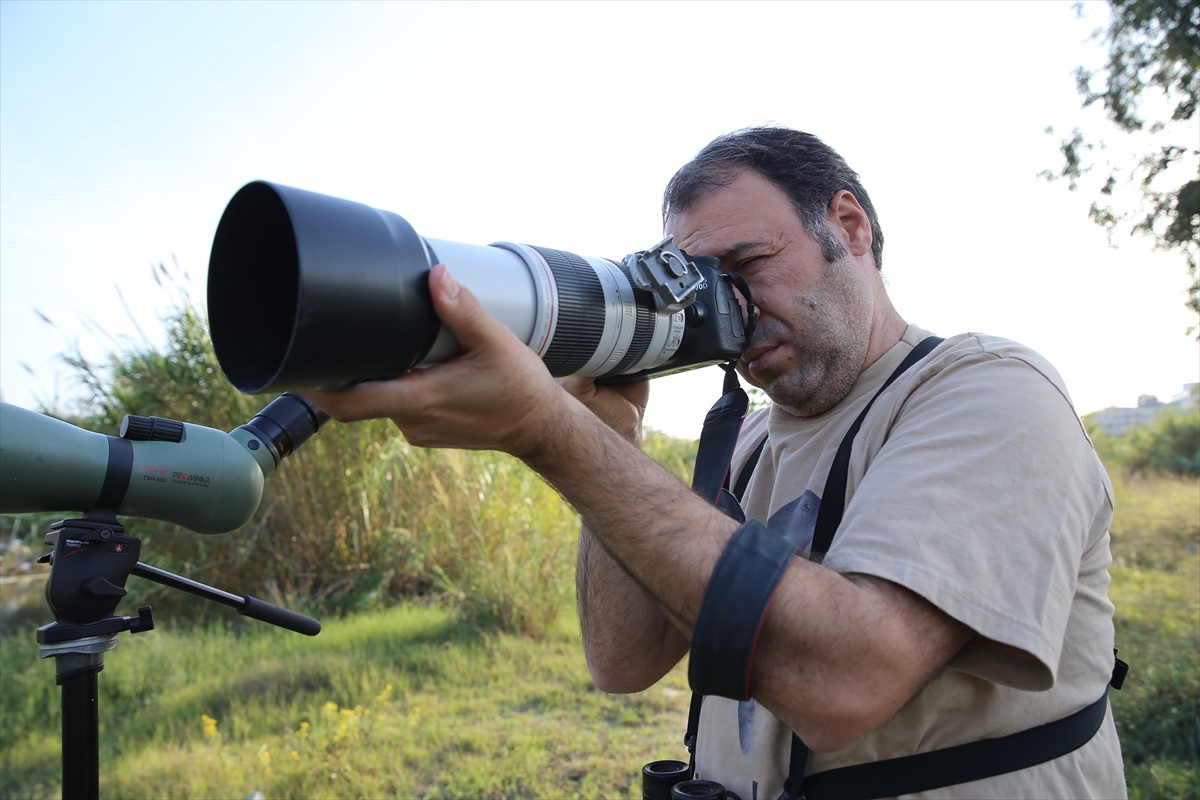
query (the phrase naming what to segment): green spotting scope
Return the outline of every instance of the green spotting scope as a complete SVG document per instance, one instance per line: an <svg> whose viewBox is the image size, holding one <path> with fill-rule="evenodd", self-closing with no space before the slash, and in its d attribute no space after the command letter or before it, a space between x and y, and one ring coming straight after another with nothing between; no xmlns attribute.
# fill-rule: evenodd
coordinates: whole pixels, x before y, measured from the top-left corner
<svg viewBox="0 0 1200 800"><path fill-rule="evenodd" d="M168 419L128 415L122 421L119 438L94 432L6 403L0 403L0 513L105 510L117 515L164 520L199 533L214 534L232 531L248 521L260 504L264 479L274 471L282 459L314 434L329 417L295 393L285 393L264 408L248 423L228 432Z"/></svg>

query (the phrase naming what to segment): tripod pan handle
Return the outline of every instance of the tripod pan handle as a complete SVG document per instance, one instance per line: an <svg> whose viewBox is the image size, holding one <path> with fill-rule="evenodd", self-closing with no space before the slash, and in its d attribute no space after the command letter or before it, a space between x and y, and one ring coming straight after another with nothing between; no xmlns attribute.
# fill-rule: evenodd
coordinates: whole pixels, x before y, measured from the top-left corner
<svg viewBox="0 0 1200 800"><path fill-rule="evenodd" d="M312 618L244 594L243 598L245 605L237 610L239 614L275 625L296 632L311 636L317 635L321 630L320 622Z"/></svg>

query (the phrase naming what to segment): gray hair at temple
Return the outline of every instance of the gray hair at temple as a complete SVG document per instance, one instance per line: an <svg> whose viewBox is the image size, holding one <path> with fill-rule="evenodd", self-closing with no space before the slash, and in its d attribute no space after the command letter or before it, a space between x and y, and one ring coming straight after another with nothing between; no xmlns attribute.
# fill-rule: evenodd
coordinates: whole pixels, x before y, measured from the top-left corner
<svg viewBox="0 0 1200 800"><path fill-rule="evenodd" d="M826 224L830 203L836 193L843 189L852 193L869 217L873 239L871 250L877 269L881 269L883 235L875 209L859 177L839 154L813 135L783 127L761 126L731 132L714 139L672 177L664 191L662 210L664 226L672 214L686 211L703 194L731 183L747 169L753 169L775 184L788 196L808 232L819 244L826 262L833 262L846 253L845 247Z"/></svg>

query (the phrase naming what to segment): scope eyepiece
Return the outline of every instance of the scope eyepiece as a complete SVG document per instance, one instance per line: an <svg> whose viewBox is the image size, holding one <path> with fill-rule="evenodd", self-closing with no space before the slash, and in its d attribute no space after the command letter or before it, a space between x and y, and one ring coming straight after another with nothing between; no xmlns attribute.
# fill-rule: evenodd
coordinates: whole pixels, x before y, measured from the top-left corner
<svg viewBox="0 0 1200 800"><path fill-rule="evenodd" d="M327 414L313 406L299 394L288 392L281 395L265 407L248 423L240 427L253 433L267 448L276 464L314 435L329 418Z"/></svg>

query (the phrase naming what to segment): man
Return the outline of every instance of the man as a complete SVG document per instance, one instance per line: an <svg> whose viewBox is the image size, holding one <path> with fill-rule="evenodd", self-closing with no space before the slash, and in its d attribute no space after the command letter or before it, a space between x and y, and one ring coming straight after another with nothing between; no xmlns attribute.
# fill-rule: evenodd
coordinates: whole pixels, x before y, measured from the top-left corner
<svg viewBox="0 0 1200 800"><path fill-rule="evenodd" d="M794 545L758 633L749 674L749 702L710 696L703 703L697 759L698 772L747 798L777 798L785 782L792 731L812 750L807 773L1003 736L1071 715L1102 697L1112 668L1112 607L1106 596L1111 490L1055 370L1036 354L1012 342L976 335L953 337L903 374L875 403L853 446L843 521L823 563L790 555L807 555L819 506L826 474L847 427L926 332L907 324L889 302L879 270L883 236L867 194L844 160L814 137L787 129L763 127L720 137L674 177L663 204L666 229L691 256L712 256L747 280L759 311L759 323L737 369L775 403L746 422L732 468L737 476L764 435L770 433L744 498L745 511ZM585 649L595 683L606 692L632 692L650 687L688 652L706 594L721 592L713 572L741 528L646 459L636 447L648 389L552 380L538 359L438 266L429 279L436 310L465 348L462 358L396 379L312 397L339 421L390 416L414 445L501 449L521 458L561 491L583 516L577 589ZM1110 712L1097 734L1076 751L1029 769L932 792L930 796L1123 796L1120 753Z"/></svg>

